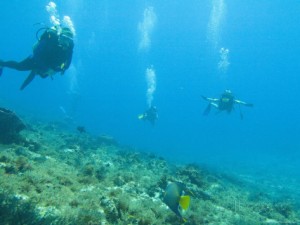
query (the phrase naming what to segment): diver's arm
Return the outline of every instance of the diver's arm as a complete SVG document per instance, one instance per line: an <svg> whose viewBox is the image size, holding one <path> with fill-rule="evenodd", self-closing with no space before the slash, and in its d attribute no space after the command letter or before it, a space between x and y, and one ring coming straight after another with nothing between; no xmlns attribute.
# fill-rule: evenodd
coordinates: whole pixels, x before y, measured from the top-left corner
<svg viewBox="0 0 300 225"><path fill-rule="evenodd" d="M243 106L253 107L253 104L244 102L240 100L235 100L233 101L237 104L245 105Z"/></svg>
<svg viewBox="0 0 300 225"><path fill-rule="evenodd" d="M210 102L217 102L220 100L215 98L210 98L203 96L202 97L203 99Z"/></svg>

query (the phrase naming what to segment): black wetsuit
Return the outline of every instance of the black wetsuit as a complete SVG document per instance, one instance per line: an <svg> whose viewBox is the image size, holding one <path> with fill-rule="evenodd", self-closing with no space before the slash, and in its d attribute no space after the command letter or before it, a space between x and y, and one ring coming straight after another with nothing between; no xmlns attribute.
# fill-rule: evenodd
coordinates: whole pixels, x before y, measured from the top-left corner
<svg viewBox="0 0 300 225"><path fill-rule="evenodd" d="M218 104L218 109L222 111L227 111L229 114L232 110L234 105L234 96L230 93L223 93L221 97Z"/></svg>
<svg viewBox="0 0 300 225"><path fill-rule="evenodd" d="M156 107L151 106L144 114L144 119L146 119L146 120L150 121L151 124L154 125L156 120L157 120L158 117Z"/></svg>
<svg viewBox="0 0 300 225"><path fill-rule="evenodd" d="M58 35L56 30L50 28L45 31L40 38L33 48L33 54L28 57L20 62L12 61L4 61L0 60L0 67L6 67L17 70L22 71L32 71L21 87L21 89L25 88L33 79L35 75L39 75L44 78L57 72L65 73L63 72L69 68L72 58L74 44L72 39L66 36Z"/></svg>

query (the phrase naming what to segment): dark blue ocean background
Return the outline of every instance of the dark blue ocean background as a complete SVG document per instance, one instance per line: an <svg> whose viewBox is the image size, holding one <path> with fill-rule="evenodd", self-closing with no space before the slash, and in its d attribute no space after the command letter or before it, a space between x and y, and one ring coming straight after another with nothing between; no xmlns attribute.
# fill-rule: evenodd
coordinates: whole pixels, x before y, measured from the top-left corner
<svg viewBox="0 0 300 225"><path fill-rule="evenodd" d="M23 92L18 89L29 72L21 72L5 68L0 79L0 106L13 110L20 116L65 123L76 132L76 125L84 126L88 132L94 135L107 134L117 139L121 144L160 155L174 162L199 163L245 175L251 175L253 179L269 180L276 186L300 185L300 118L299 114L300 100L300 1L264 0L245 1L223 0L157 1L123 0L56 0L59 16L70 15L76 29L75 46L72 66L63 76L57 74L53 80L37 77ZM51 26L46 6L50 1L27 1L11 0L0 2L1 39L0 44L0 58L20 60L29 55L36 40L35 32L41 27ZM207 116L201 115L208 104L200 96L217 97L227 88L231 89L237 98L254 104L253 108L241 107L245 119L241 120L238 108L229 115L225 113L215 114L214 110ZM159 118L155 126L137 119L137 115L147 109L147 88L146 71L152 64L156 77L156 89L153 95L153 104L158 107ZM142 34L138 27L143 22L145 9L152 9L155 19L149 36L151 43L144 49L139 48ZM230 64L222 68L217 67L221 59L220 48L229 49L227 59Z"/></svg>

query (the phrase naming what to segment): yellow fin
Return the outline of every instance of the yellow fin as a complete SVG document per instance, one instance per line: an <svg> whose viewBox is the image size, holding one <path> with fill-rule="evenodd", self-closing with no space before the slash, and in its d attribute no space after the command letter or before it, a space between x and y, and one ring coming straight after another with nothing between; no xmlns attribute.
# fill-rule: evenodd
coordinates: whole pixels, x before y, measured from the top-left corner
<svg viewBox="0 0 300 225"><path fill-rule="evenodd" d="M182 209L187 210L189 206L190 202L190 196L186 195L187 196L181 196L180 198L179 205L180 205Z"/></svg>
<svg viewBox="0 0 300 225"><path fill-rule="evenodd" d="M143 113L142 115L141 113L139 116L138 114L138 119L143 119L144 117Z"/></svg>

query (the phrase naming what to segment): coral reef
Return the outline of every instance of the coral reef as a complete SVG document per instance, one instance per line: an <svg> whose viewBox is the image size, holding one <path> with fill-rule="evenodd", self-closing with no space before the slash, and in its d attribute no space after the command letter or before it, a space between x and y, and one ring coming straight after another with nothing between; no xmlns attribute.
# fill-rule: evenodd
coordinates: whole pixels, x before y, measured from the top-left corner
<svg viewBox="0 0 300 225"><path fill-rule="evenodd" d="M183 182L192 194L191 208L185 213L186 225L216 224L279 224L283 223L296 224L300 221L299 208L295 207L292 201L280 201L269 198L268 194L249 187L242 181L235 177L210 170L198 165L172 165L165 160L152 154L143 153L120 145L114 138L106 135L94 137L85 132L68 131L62 128L58 123L48 124L40 123L32 124L30 129L22 131L23 142L7 145L0 145L0 224L97 224L101 225L108 224L166 225L170 224L174 225L183 223L162 201L163 194L168 182L177 181Z"/></svg>

